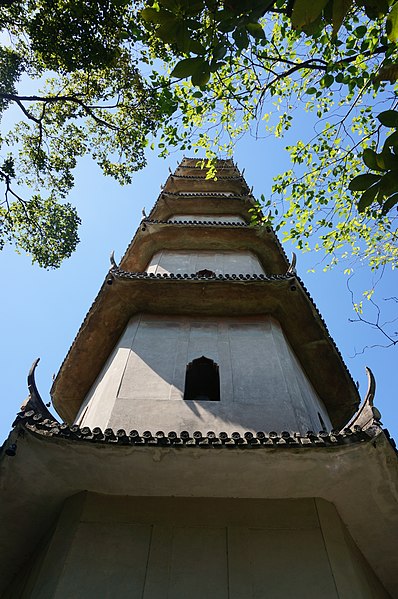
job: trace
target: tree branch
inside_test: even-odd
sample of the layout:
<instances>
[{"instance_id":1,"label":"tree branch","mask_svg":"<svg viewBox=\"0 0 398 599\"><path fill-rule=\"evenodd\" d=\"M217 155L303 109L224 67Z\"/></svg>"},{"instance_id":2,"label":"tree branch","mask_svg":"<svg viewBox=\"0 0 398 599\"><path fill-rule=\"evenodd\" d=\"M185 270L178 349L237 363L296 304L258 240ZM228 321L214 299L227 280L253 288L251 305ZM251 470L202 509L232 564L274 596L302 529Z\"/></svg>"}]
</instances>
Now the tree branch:
<instances>
[{"instance_id":1,"label":"tree branch","mask_svg":"<svg viewBox=\"0 0 398 599\"><path fill-rule=\"evenodd\" d=\"M369 300L376 310L376 318L373 320L369 320L363 317L360 311L355 307L356 305L354 301L354 295L349 283L351 276L347 281L347 288L351 296L351 301L355 311L357 315L357 318L349 318L348 321L352 323L359 322L370 326L378 331L388 340L388 345L373 345L364 347L361 352L355 352L355 356L363 353L367 349L375 347L383 347L388 348L398 344L397 332L392 336L384 330L385 325L390 323L380 323L381 311L380 307L371 299ZM393 322L397 319L395 319L390 322Z\"/></svg>"},{"instance_id":2,"label":"tree branch","mask_svg":"<svg viewBox=\"0 0 398 599\"><path fill-rule=\"evenodd\" d=\"M114 130L119 130L119 128L99 117L95 114L94 110L99 109L108 109L117 107L117 105L100 107L102 106L89 106L76 96L65 95L63 96L21 96L13 94L0 93L0 98L15 102L20 107L22 111L28 119L40 124L41 120L36 117L26 110L26 109L22 102L41 102L47 104L62 102L71 102L78 105L97 123L107 128Z\"/></svg>"}]
</instances>

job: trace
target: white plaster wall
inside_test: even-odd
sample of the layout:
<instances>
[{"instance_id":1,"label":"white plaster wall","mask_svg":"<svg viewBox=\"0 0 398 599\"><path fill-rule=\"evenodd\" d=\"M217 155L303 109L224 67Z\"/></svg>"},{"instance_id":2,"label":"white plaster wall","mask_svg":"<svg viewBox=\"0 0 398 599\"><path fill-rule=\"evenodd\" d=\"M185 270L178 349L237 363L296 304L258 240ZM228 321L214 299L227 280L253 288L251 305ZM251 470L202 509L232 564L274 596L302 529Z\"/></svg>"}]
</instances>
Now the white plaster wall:
<instances>
[{"instance_id":1,"label":"white plaster wall","mask_svg":"<svg viewBox=\"0 0 398 599\"><path fill-rule=\"evenodd\" d=\"M316 394L288 343L278 322L268 316L230 318L153 316L143 314L132 318L124 333L82 406L77 421L81 425L118 428L169 432L173 430L231 432L286 430L303 432L321 429L319 413L329 429L331 424L323 404ZM183 401L186 364L203 355L213 360L219 365L220 381L220 401Z\"/></svg>"},{"instance_id":2,"label":"white plaster wall","mask_svg":"<svg viewBox=\"0 0 398 599\"><path fill-rule=\"evenodd\" d=\"M22 587L15 583L3 599L72 599L123 596L133 599L153 599L163 597L171 599L258 599L262 598L285 599L292 596L302 599L391 599L355 546L333 505L323 500L309 498L297 500L258 500L114 497L82 493L67 500L48 543L36 559L36 564Z\"/></svg>"},{"instance_id":3,"label":"white plaster wall","mask_svg":"<svg viewBox=\"0 0 398 599\"><path fill-rule=\"evenodd\" d=\"M256 255L247 251L235 251L231 252L227 251L175 251L163 250L155 254L151 260L146 270L147 272L158 274L168 273L193 274L204 269L210 270L218 274L264 274L264 271Z\"/></svg>"},{"instance_id":4,"label":"white plaster wall","mask_svg":"<svg viewBox=\"0 0 398 599\"><path fill-rule=\"evenodd\" d=\"M239 223L246 224L246 222L241 216L235 215L224 215L212 214L208 215L196 214L178 214L170 216L168 220L180 222L188 222L194 220L200 222L211 222L218 221L216 222L235 223Z\"/></svg>"}]
</instances>

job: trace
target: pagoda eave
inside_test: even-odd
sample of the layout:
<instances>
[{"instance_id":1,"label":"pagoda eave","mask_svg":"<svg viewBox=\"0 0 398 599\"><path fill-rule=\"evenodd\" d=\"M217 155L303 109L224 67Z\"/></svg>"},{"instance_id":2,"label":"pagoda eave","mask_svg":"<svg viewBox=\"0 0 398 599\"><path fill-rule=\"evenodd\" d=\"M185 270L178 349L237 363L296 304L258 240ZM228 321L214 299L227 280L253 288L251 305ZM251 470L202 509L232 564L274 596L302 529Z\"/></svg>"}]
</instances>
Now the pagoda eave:
<instances>
[{"instance_id":1,"label":"pagoda eave","mask_svg":"<svg viewBox=\"0 0 398 599\"><path fill-rule=\"evenodd\" d=\"M215 192L223 192L239 194L243 192L247 193L249 191L242 177L238 175L226 177L218 177L214 179L207 180L203 177L199 177L178 175L170 175L164 187L164 192L178 193L187 191L192 192L206 190L206 184Z\"/></svg>"},{"instance_id":2,"label":"pagoda eave","mask_svg":"<svg viewBox=\"0 0 398 599\"><path fill-rule=\"evenodd\" d=\"M49 519L54 519L66 498L80 492L99 493L98 501L112 495L117 503L119 497L147 497L148 506L156 497L175 498L173 503L199 497L209 501L228 497L242 500L320 498L334 504L353 539L393 598L398 594L398 563L396 547L398 524L396 513L396 498L398 491L398 464L394 450L385 434L378 428L367 440L350 442L333 448L320 446L294 448L285 445L240 448L203 449L199 446L176 448L145 445L137 446L102 443L53 436L49 431L19 423L4 444L17 443L16 453L12 458L3 450L0 454L0 464L3 474L3 484L0 490L0 590L17 573L47 529Z\"/></svg>"},{"instance_id":3,"label":"pagoda eave","mask_svg":"<svg viewBox=\"0 0 398 599\"><path fill-rule=\"evenodd\" d=\"M276 274L285 274L289 266L286 256L279 248L279 243L271 229L250 227L240 223L219 223L215 220L214 224L203 222L190 223L184 222L143 220L125 254L121 261L120 266L123 270L134 272L144 271L153 256L156 252L165 250L180 251L250 251L256 254L266 271Z\"/></svg>"},{"instance_id":4,"label":"pagoda eave","mask_svg":"<svg viewBox=\"0 0 398 599\"><path fill-rule=\"evenodd\" d=\"M151 219L166 220L175 214L179 214L183 210L184 214L200 215L203 214L224 214L239 215L249 222L251 219L251 214L250 210L253 209L253 198L247 195L243 196L223 193L215 194L198 194L168 193L164 190L160 195L149 215Z\"/></svg>"},{"instance_id":5,"label":"pagoda eave","mask_svg":"<svg viewBox=\"0 0 398 599\"><path fill-rule=\"evenodd\" d=\"M109 276L88 314L54 382L51 392L55 409L67 423L75 419L84 398L132 316L138 313L173 315L235 316L244 314L250 317L269 314L282 323L285 334L308 376L328 410L334 427L341 428L348 422L358 407L359 399L357 389L345 366L339 353L320 316L298 279L292 276L231 276L209 277L173 275L159 276L144 273L131 273L115 270Z\"/></svg>"}]
</instances>

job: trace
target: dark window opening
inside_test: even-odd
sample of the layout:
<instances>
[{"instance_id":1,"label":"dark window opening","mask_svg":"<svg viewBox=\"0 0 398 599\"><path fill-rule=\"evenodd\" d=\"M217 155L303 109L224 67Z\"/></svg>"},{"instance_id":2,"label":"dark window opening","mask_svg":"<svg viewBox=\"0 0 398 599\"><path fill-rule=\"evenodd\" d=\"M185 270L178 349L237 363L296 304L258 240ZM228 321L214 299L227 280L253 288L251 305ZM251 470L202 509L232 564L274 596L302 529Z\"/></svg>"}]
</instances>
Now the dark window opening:
<instances>
[{"instance_id":1,"label":"dark window opening","mask_svg":"<svg viewBox=\"0 0 398 599\"><path fill-rule=\"evenodd\" d=\"M200 277L211 277L215 276L215 272L207 269L204 269L197 271L195 274Z\"/></svg>"},{"instance_id":2,"label":"dark window opening","mask_svg":"<svg viewBox=\"0 0 398 599\"><path fill-rule=\"evenodd\" d=\"M211 401L220 401L219 366L213 361L203 356L194 360L187 365L185 383L184 400Z\"/></svg>"}]
</instances>

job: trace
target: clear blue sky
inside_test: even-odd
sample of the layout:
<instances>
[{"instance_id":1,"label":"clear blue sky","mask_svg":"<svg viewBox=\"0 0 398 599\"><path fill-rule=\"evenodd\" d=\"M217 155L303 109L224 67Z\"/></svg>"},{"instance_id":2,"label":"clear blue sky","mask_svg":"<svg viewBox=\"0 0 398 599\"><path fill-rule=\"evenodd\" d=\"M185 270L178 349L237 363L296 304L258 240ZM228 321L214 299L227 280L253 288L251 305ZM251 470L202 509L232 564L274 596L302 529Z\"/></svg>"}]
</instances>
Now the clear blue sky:
<instances>
[{"instance_id":1,"label":"clear blue sky","mask_svg":"<svg viewBox=\"0 0 398 599\"><path fill-rule=\"evenodd\" d=\"M80 165L76 179L76 186L70 198L71 202L76 205L83 222L80 231L81 242L75 254L56 271L46 271L32 265L28 257L16 254L11 247L0 253L2 268L2 292L0 297L2 322L1 365L1 409L0 435L2 439L7 435L16 412L27 395L26 375L35 357L42 358L37 371L38 386L43 398L47 401L53 373L57 372L74 338L109 269L109 255L113 249L117 260L121 257L141 219L141 209L145 206L148 213L168 175L168 166L173 170L183 155L176 153L164 161L151 154L146 169L136 175L132 185L124 188L104 177L90 160L86 160ZM350 297L346 287L346 278L340 271L322 272L321 265L314 274L306 272L320 260L320 255L298 254L298 271L324 318L331 334L335 340L354 379L359 381L361 397L365 395L367 384L364 365L370 366L375 374L377 383L376 404L382 414L383 423L398 440L396 390L398 385L397 348L387 349L376 348L354 357L355 352L368 345L385 343L383 339L371 327L358 323L349 323L348 319L354 317ZM276 144L272 139L256 141L248 137L239 143L234 158L241 170L245 167L245 177L257 197L270 191L273 176L285 168L287 157L283 151L283 143ZM398 315L398 305L382 299L398 295L394 273L387 273L384 277L378 298L386 320ZM361 268L354 281L359 290L369 288L369 274Z\"/></svg>"}]
</instances>

